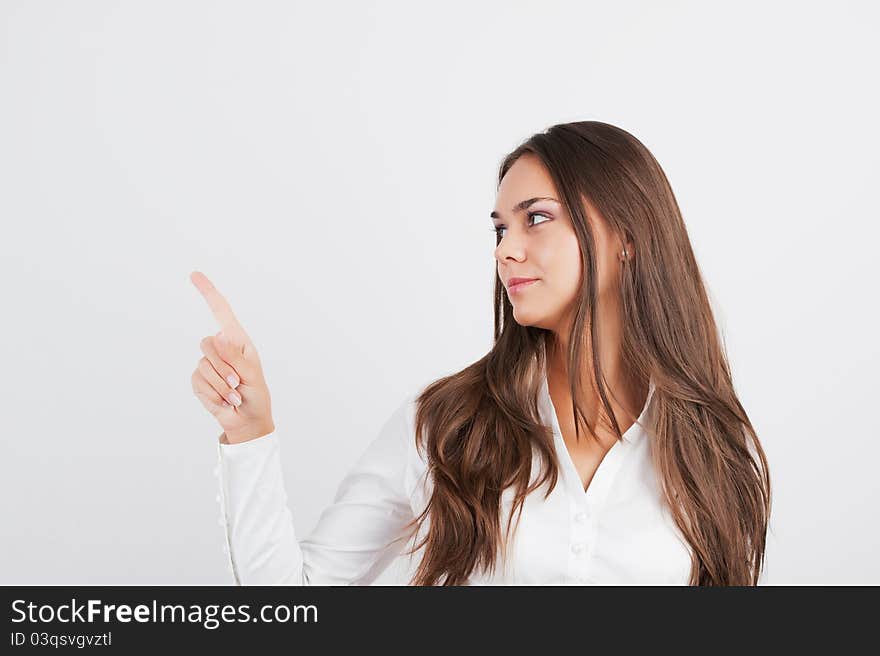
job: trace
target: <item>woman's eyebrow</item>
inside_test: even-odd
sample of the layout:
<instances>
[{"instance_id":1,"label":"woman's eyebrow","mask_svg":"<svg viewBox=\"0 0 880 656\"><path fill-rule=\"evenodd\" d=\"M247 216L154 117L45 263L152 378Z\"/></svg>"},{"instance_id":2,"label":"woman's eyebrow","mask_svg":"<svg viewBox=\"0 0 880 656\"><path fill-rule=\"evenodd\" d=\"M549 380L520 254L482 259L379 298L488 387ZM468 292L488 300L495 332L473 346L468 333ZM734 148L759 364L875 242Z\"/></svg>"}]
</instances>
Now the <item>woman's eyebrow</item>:
<instances>
[{"instance_id":1,"label":"woman's eyebrow","mask_svg":"<svg viewBox=\"0 0 880 656\"><path fill-rule=\"evenodd\" d=\"M533 197L520 202L512 209L512 213L522 212L535 202L542 200L547 200L562 204L557 199L550 197ZM499 219L501 218L497 211L492 211L489 216L493 219Z\"/></svg>"}]
</instances>

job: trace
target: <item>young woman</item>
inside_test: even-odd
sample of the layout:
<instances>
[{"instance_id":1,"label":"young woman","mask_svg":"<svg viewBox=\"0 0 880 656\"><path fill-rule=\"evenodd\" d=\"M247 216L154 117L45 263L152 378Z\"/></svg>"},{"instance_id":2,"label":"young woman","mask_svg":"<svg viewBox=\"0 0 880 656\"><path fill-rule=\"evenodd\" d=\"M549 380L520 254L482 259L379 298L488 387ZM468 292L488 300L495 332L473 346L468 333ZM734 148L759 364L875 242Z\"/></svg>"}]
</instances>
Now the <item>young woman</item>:
<instances>
[{"instance_id":1,"label":"young woman","mask_svg":"<svg viewBox=\"0 0 880 656\"><path fill-rule=\"evenodd\" d=\"M659 164L642 143L621 128L596 121L559 124L532 136L502 161L493 220L496 242L494 346L481 360L405 398L356 462L308 539L298 540L288 508L268 390L256 350L223 297L200 272L191 276L218 319L222 332L201 341L202 357L192 379L194 392L225 430L218 443L221 525L225 526L230 567L236 584L370 584L411 539L410 557L419 556L412 585L547 583L757 585L762 570L770 510L770 480L765 453L737 396L707 295L674 194Z\"/></svg>"}]
</instances>

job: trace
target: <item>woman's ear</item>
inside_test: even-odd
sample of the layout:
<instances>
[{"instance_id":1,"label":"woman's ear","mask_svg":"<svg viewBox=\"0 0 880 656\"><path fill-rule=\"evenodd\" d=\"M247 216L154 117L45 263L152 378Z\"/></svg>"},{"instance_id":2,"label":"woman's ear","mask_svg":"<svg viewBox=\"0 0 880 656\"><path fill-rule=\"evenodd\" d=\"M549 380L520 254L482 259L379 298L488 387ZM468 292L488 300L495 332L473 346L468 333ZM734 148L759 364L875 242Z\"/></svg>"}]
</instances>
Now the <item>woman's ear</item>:
<instances>
[{"instance_id":1,"label":"woman's ear","mask_svg":"<svg viewBox=\"0 0 880 656\"><path fill-rule=\"evenodd\" d=\"M621 246L618 255L618 259L622 261L627 260L631 260L634 256L634 243L630 240L626 240Z\"/></svg>"}]
</instances>

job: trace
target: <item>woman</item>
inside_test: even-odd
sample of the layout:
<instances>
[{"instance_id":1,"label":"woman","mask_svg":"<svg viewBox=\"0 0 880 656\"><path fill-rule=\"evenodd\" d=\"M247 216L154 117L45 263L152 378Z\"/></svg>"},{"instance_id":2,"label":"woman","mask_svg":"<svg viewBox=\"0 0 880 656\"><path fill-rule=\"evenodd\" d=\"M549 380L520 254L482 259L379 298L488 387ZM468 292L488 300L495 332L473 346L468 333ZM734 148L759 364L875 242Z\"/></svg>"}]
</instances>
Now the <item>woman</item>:
<instances>
[{"instance_id":1,"label":"woman","mask_svg":"<svg viewBox=\"0 0 880 656\"><path fill-rule=\"evenodd\" d=\"M436 381L401 403L349 473L310 537L298 541L287 504L269 395L255 348L225 301L200 272L191 277L216 315L227 343L210 336L200 343L204 354L193 376L193 390L225 430L218 444L221 516L235 583L364 584L371 582L412 539L409 555L420 555L412 585L500 583L617 583L715 585L757 585L762 570L770 509L770 481L765 453L736 394L713 314L674 194L663 171L646 147L626 131L605 123L590 121L557 125L528 139L502 161L492 229L497 233L494 344L488 355L459 372Z\"/></svg>"}]
</instances>

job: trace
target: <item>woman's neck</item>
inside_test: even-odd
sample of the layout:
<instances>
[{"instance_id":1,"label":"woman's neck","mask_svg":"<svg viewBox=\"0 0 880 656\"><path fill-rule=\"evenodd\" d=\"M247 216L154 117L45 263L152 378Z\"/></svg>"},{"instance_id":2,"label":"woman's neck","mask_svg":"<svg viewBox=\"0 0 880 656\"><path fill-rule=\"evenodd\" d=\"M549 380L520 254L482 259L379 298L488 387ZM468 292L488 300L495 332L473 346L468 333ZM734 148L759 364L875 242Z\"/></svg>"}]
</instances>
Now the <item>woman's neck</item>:
<instances>
[{"instance_id":1,"label":"woman's neck","mask_svg":"<svg viewBox=\"0 0 880 656\"><path fill-rule=\"evenodd\" d=\"M600 363L609 402L622 432L626 431L640 414L647 397L648 387L646 382L634 380L624 365L620 353L619 333L609 331L607 339L600 340ZM592 369L592 358L588 347L582 354L582 365L578 368L581 375L581 396L578 403L592 425L596 426L598 431L613 433L613 429L600 400ZM550 334L548 338L547 357L547 377L548 387L552 386L555 394L570 403L571 395L568 379L567 354L567 334L563 340Z\"/></svg>"}]
</instances>

